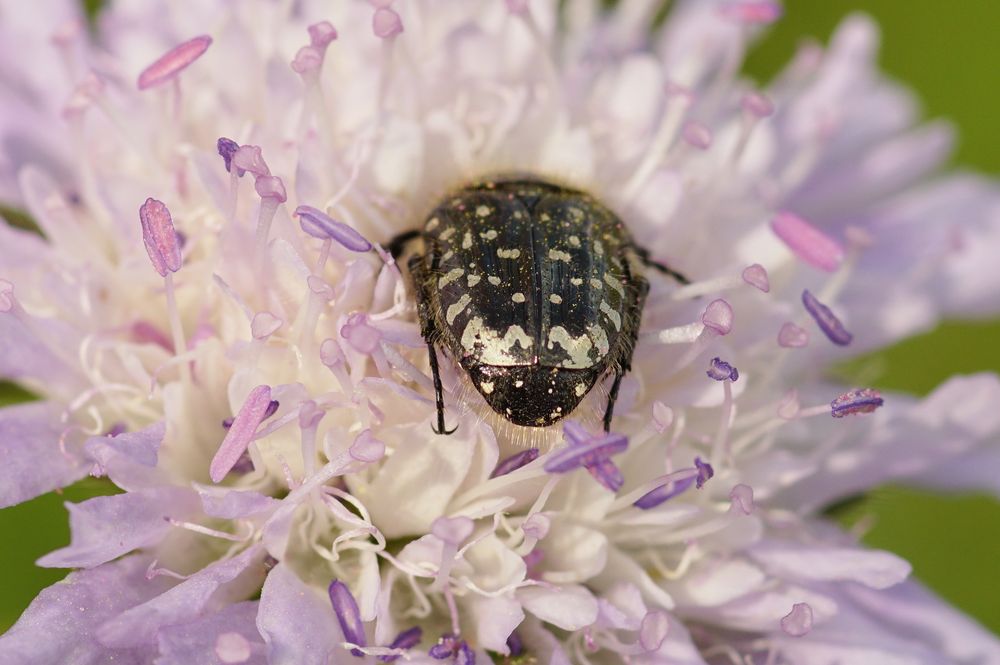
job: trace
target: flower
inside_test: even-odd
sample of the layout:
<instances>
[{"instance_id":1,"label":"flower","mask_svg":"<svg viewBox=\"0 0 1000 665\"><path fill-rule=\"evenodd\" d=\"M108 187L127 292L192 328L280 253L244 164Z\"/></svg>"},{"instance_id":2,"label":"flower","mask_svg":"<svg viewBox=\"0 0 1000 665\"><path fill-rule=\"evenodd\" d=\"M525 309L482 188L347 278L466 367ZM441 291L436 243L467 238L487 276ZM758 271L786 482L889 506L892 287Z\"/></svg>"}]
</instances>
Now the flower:
<instances>
[{"instance_id":1,"label":"flower","mask_svg":"<svg viewBox=\"0 0 1000 665\"><path fill-rule=\"evenodd\" d=\"M33 215L41 234L0 226L0 375L32 389L41 400L0 410L0 505L12 505L90 475L107 477L122 492L69 506L73 541L38 564L79 569L40 595L0 641L2 662L348 663L362 660L471 663L506 657L549 662L669 663L780 662L978 663L1000 658L998 642L911 580L905 560L863 547L820 517L823 506L888 480L970 486L1000 459L1000 383L992 374L953 378L925 399L833 384L819 370L832 361L897 340L949 315L997 312L1000 280L989 245L1000 229L1000 189L970 174L934 175L951 142L945 125L916 125L912 98L874 71L875 27L863 16L848 17L826 51L808 45L767 90L757 90L734 74L749 40L782 12L772 1L679 1L662 28L650 33L646 3L628 2L609 14L543 0L186 3L115 2L101 14L93 36L71 3L2 1L1 57L27 64L4 74L0 194ZM611 433L599 433L607 388L593 391L562 425L542 431L515 427L489 414L452 360L441 361L444 398L454 435L435 435L434 387L406 276L383 248L451 189L474 177L508 171L536 173L588 190L618 213L650 257L693 280L683 287L654 271L632 369L621 384Z\"/></svg>"}]
</instances>

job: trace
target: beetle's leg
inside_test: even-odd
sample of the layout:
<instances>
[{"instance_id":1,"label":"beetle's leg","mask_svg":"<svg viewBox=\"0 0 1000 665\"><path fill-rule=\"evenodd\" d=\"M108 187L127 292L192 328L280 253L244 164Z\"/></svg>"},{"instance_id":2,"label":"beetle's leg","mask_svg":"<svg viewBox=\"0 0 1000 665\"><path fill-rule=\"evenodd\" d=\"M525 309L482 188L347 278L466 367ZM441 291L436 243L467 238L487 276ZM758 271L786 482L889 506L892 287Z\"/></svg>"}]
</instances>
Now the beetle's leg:
<instances>
[{"instance_id":1,"label":"beetle's leg","mask_svg":"<svg viewBox=\"0 0 1000 665\"><path fill-rule=\"evenodd\" d=\"M415 285L418 315L421 329L421 334L427 345L435 393L437 420L437 427L432 429L436 434L451 435L458 427L449 430L446 428L444 416L444 404L443 389L435 346L435 342L438 337L429 303L429 297L426 280L426 271L423 261L423 256L415 255L409 259L408 267Z\"/></svg>"},{"instance_id":2,"label":"beetle's leg","mask_svg":"<svg viewBox=\"0 0 1000 665\"><path fill-rule=\"evenodd\" d=\"M609 393L607 405L603 420L603 428L605 432L610 431L611 422L613 415L615 403L617 399L621 383L626 370L617 370L615 373L615 378Z\"/></svg>"},{"instance_id":3,"label":"beetle's leg","mask_svg":"<svg viewBox=\"0 0 1000 665\"><path fill-rule=\"evenodd\" d=\"M650 258L648 250L635 245L634 250L645 266L653 268L666 275L672 278L679 283L683 285L689 285L691 282L687 277L664 264Z\"/></svg>"},{"instance_id":4,"label":"beetle's leg","mask_svg":"<svg viewBox=\"0 0 1000 665\"><path fill-rule=\"evenodd\" d=\"M421 231L415 229L400 233L390 240L386 248L392 256L394 260L399 258L402 254L407 244L414 239L421 235Z\"/></svg>"}]
</instances>

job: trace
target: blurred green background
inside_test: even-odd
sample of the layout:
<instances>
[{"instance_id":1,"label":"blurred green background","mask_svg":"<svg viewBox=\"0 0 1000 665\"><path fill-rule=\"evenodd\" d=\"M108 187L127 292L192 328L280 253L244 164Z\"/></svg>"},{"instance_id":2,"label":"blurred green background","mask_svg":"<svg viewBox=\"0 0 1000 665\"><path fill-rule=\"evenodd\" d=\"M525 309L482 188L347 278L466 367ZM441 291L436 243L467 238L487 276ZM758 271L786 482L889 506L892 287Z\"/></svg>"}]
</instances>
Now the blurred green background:
<instances>
[{"instance_id":1,"label":"blurred green background","mask_svg":"<svg viewBox=\"0 0 1000 665\"><path fill-rule=\"evenodd\" d=\"M934 0L788 0L785 17L751 54L746 67L748 74L764 82L789 59L796 45L804 38L827 39L836 23L850 11L864 10L876 17L883 30L882 66L889 74L911 86L923 101L926 117L948 117L959 127L960 143L952 164L1000 176L1000 133L996 130L1000 111L1000 49L996 33L1000 22L1000 3L995 0L964 0L947 4ZM863 518L872 525L864 539L869 545L895 551L913 563L917 578L1000 634L1000 606L995 589L1000 550L1000 501L985 495L938 496L899 487L886 487L837 508L832 515L849 527ZM850 375L875 376L876 387L925 394L951 374L1000 369L1000 321L986 322L948 322L933 332L906 341L890 349L850 363L843 371ZM90 479L67 489L0 512L0 529L5 545L1 549L0 631L9 627L39 589L61 578L66 571L39 569L32 564L39 556L68 542L69 534L63 500L79 501L107 489L107 485ZM27 398L24 393L0 384L0 404Z\"/></svg>"}]
</instances>

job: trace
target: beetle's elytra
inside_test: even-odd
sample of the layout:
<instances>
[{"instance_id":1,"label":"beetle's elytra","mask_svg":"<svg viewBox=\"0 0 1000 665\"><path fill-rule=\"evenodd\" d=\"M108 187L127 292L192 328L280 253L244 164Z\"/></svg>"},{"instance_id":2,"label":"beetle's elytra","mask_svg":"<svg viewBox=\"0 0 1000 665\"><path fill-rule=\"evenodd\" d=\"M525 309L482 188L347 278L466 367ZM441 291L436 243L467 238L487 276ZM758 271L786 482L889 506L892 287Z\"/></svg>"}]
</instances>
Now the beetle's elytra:
<instances>
[{"instance_id":1,"label":"beetle's elytra","mask_svg":"<svg viewBox=\"0 0 1000 665\"><path fill-rule=\"evenodd\" d=\"M409 258L408 265L413 281L422 334L428 345L437 401L437 433L450 433L445 429L443 398L435 346L440 345L457 360L490 407L513 424L530 427L546 427L569 415L602 376L613 375L603 426L609 428L621 379L630 367L648 284L643 271L650 264L683 281L687 280L664 266L649 262L618 217L589 194L532 177L514 176L480 181L452 193L431 212L422 229L400 234L389 247L398 257L410 240L423 239L423 250Z\"/></svg>"}]
</instances>

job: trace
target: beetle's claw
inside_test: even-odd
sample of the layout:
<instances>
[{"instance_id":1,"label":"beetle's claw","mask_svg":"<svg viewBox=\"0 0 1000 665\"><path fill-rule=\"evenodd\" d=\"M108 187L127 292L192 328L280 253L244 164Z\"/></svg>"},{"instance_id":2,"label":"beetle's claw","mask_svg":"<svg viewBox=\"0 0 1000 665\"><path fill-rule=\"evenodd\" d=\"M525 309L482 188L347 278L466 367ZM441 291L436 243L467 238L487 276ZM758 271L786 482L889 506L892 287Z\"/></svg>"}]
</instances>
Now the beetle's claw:
<instances>
[{"instance_id":1,"label":"beetle's claw","mask_svg":"<svg viewBox=\"0 0 1000 665\"><path fill-rule=\"evenodd\" d=\"M457 425L453 428L449 430L442 424L440 429L432 425L432 430L435 434L440 435L450 435L457 431L458 427Z\"/></svg>"}]
</instances>

